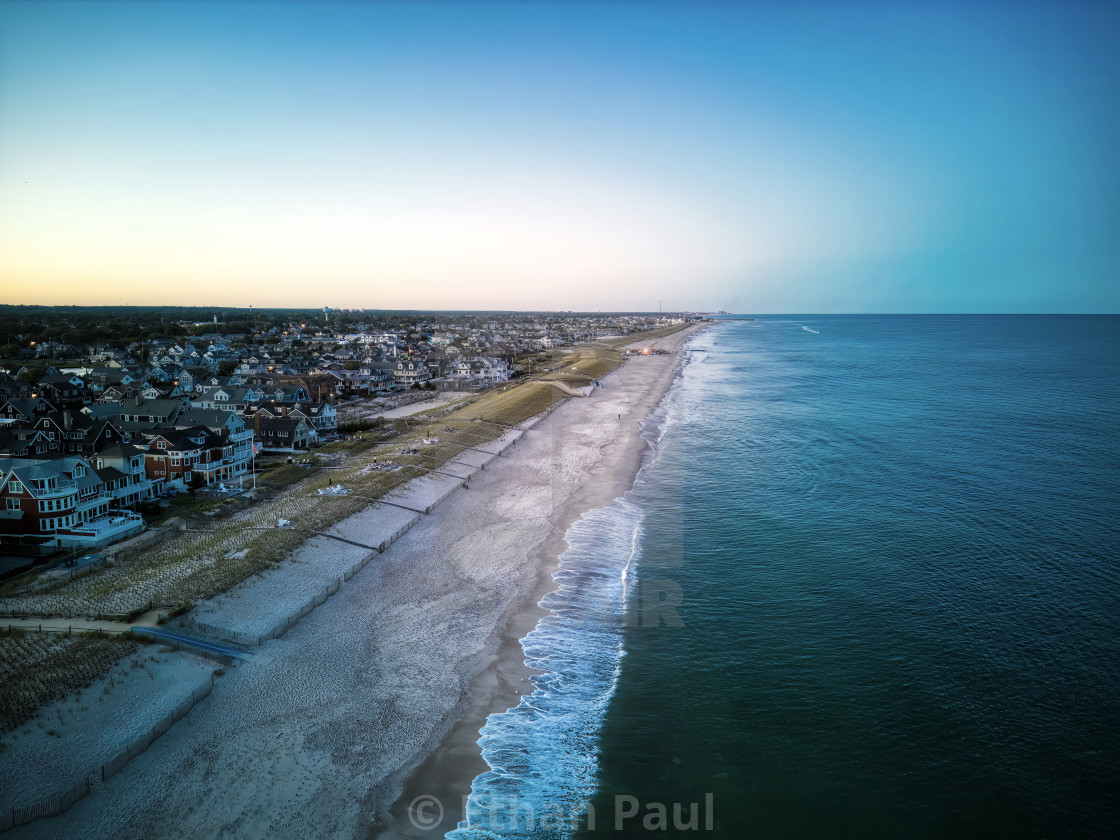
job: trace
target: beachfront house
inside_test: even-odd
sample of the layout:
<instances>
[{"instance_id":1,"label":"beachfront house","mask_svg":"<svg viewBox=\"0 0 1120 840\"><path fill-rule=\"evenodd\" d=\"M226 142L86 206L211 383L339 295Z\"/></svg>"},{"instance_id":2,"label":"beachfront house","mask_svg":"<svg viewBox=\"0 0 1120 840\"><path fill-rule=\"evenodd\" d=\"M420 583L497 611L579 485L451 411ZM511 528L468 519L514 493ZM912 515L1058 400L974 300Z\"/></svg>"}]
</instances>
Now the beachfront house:
<instances>
[{"instance_id":1,"label":"beachfront house","mask_svg":"<svg viewBox=\"0 0 1120 840\"><path fill-rule=\"evenodd\" d=\"M398 361L394 374L395 386L407 388L429 381L432 377L430 370L422 359L411 357Z\"/></svg>"},{"instance_id":2,"label":"beachfront house","mask_svg":"<svg viewBox=\"0 0 1120 840\"><path fill-rule=\"evenodd\" d=\"M145 525L138 514L115 509L114 498L90 463L79 457L44 459L6 459L0 463L0 539L6 550L23 554L47 553L59 547L72 546L101 546L139 532Z\"/></svg>"},{"instance_id":3,"label":"beachfront house","mask_svg":"<svg viewBox=\"0 0 1120 840\"><path fill-rule=\"evenodd\" d=\"M316 442L314 430L305 418L288 416L274 417L258 412L254 417L254 439L262 451L283 452L305 451Z\"/></svg>"},{"instance_id":4,"label":"beachfront house","mask_svg":"<svg viewBox=\"0 0 1120 840\"><path fill-rule=\"evenodd\" d=\"M145 466L147 477L154 481L163 481L169 486L184 488L190 486L208 486L237 478L246 471L244 459L236 457L234 443L212 432L203 425L185 429L163 429L149 436L145 451Z\"/></svg>"}]
</instances>

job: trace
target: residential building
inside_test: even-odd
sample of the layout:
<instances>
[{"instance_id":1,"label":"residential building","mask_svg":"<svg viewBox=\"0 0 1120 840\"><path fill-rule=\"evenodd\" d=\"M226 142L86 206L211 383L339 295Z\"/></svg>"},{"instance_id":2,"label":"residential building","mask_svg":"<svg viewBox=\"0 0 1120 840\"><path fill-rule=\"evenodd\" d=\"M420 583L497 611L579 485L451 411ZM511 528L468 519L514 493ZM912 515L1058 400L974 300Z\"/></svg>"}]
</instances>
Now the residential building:
<instances>
[{"instance_id":1,"label":"residential building","mask_svg":"<svg viewBox=\"0 0 1120 840\"><path fill-rule=\"evenodd\" d=\"M105 448L89 459L104 482L119 507L132 508L141 502L151 500L162 488L162 482L154 481L148 477L145 466L145 452L137 447L127 444L117 444Z\"/></svg>"},{"instance_id":2,"label":"residential building","mask_svg":"<svg viewBox=\"0 0 1120 840\"><path fill-rule=\"evenodd\" d=\"M169 486L184 487L201 485L206 486L237 479L246 472L245 461L235 458L235 444L201 425L186 429L162 429L149 434L145 451L145 469L148 478L154 481L165 481Z\"/></svg>"},{"instance_id":3,"label":"residential building","mask_svg":"<svg viewBox=\"0 0 1120 840\"><path fill-rule=\"evenodd\" d=\"M114 509L112 495L91 465L82 458L72 456L48 460L34 459L8 459L0 462L0 539L9 550L25 551L44 550L65 546L101 545L129 536L144 528L140 515Z\"/></svg>"},{"instance_id":4,"label":"residential building","mask_svg":"<svg viewBox=\"0 0 1120 840\"><path fill-rule=\"evenodd\" d=\"M398 361L394 374L395 386L407 388L427 381L432 378L431 373L423 360L412 357Z\"/></svg>"},{"instance_id":5,"label":"residential building","mask_svg":"<svg viewBox=\"0 0 1120 840\"><path fill-rule=\"evenodd\" d=\"M314 442L313 429L305 418L287 416L275 417L265 416L259 412L254 417L254 430L255 440L263 451L295 452L308 449Z\"/></svg>"}]
</instances>

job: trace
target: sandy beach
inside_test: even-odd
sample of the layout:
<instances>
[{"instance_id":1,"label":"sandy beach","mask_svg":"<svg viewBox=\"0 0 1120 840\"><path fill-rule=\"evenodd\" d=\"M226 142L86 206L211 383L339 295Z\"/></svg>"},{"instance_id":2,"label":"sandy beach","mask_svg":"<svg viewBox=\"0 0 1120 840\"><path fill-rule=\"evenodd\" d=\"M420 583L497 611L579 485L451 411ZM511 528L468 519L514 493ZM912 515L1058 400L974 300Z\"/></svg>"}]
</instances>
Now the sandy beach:
<instances>
[{"instance_id":1,"label":"sandy beach","mask_svg":"<svg viewBox=\"0 0 1120 840\"><path fill-rule=\"evenodd\" d=\"M566 545L564 535L582 513L608 504L632 485L646 447L639 426L667 393L681 359L679 350L694 328L651 343L674 353L630 359L606 377L589 398L572 398L526 429L514 446L469 478L469 488L457 490L282 637L266 642L252 659L232 669L187 716L125 768L60 817L39 820L12 832L10 836L34 838L342 838L434 836L455 827L472 778L485 769L475 740L487 714L510 707L530 688L519 642L543 614L537 601L554 586L550 575ZM443 820L421 833L408 818L407 804L420 794L437 798L444 811ZM369 520L364 511L336 525L332 533L361 535ZM343 547L325 539L319 551L306 553L301 562L312 564Z\"/></svg>"}]
</instances>

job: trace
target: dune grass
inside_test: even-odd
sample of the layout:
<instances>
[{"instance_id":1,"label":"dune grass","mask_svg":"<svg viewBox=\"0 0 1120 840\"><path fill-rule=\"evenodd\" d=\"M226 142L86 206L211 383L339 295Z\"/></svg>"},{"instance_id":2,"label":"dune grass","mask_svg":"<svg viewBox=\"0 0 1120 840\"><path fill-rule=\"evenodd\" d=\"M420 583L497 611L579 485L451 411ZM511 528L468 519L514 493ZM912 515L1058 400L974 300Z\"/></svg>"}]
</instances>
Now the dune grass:
<instances>
[{"instance_id":1,"label":"dune grass","mask_svg":"<svg viewBox=\"0 0 1120 840\"><path fill-rule=\"evenodd\" d=\"M520 384L508 386L501 390L491 391L472 403L447 416L442 423L454 425L455 421L479 421L507 426L519 424L546 410L567 396L546 382L532 380Z\"/></svg>"},{"instance_id":2,"label":"dune grass","mask_svg":"<svg viewBox=\"0 0 1120 840\"><path fill-rule=\"evenodd\" d=\"M0 733L14 729L30 720L42 705L65 696L72 691L88 687L122 658L137 651L139 644L128 636L85 634L72 636L0 631Z\"/></svg>"},{"instance_id":3,"label":"dune grass","mask_svg":"<svg viewBox=\"0 0 1120 840\"><path fill-rule=\"evenodd\" d=\"M688 323L672 324L653 330L603 340L602 343L614 348L621 348L639 342L650 341L668 336L688 327Z\"/></svg>"}]
</instances>

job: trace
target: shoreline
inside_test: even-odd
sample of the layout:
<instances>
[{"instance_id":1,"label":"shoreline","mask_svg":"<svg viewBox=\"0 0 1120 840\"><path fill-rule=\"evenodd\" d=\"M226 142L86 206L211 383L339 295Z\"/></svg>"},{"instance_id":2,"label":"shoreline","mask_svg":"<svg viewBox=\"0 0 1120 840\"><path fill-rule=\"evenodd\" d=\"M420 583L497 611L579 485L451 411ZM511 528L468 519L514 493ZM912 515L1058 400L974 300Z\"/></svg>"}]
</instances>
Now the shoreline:
<instances>
[{"instance_id":1,"label":"shoreline","mask_svg":"<svg viewBox=\"0 0 1120 840\"><path fill-rule=\"evenodd\" d=\"M467 790L483 765L477 743L479 727L491 711L506 711L531 689L519 641L546 612L537 603L556 586L550 577L565 546L564 534L583 513L610 503L630 487L648 449L641 425L674 383L682 360L675 354L629 361L610 373L591 399L574 398L528 423L519 443L470 480L470 490L453 494L359 572L324 605L260 649L253 662L235 667L191 713L115 776L61 816L43 819L17 829L13 836L158 837L362 837L410 828L407 819L385 822L413 787L446 780L446 790ZM657 345L677 350L701 325L656 340ZM340 547L325 543L307 563L331 565ZM340 532L361 527L362 512L336 525ZM448 815L450 831L459 820L459 804Z\"/></svg>"},{"instance_id":2,"label":"shoreline","mask_svg":"<svg viewBox=\"0 0 1120 840\"><path fill-rule=\"evenodd\" d=\"M516 707L523 696L533 692L529 677L543 672L527 666L521 642L549 612L540 602L559 586L553 576L560 567L560 559L568 547L567 532L588 513L616 502L633 487L651 449L644 434L648 421L662 407L684 371L686 360L680 355L686 342L705 329L707 325L687 329L647 344L660 347L671 343L675 363L661 389L651 389L638 404L639 416L623 421L634 425L617 456L626 463L623 471L612 474L610 483L602 482L594 493L571 501L557 518L556 526L562 533L549 539L538 552L540 582L521 608L516 609L502 632L499 647L485 667L475 675L461 705L461 713L445 737L415 767L402 784L401 794L390 808L389 821L372 827L367 840L408 840L453 830L466 818L465 803L475 777L491 769L482 756L478 737L489 716ZM443 819L435 826L418 828L409 821L410 803L430 797L439 802ZM608 388L617 369L603 379Z\"/></svg>"}]
</instances>

